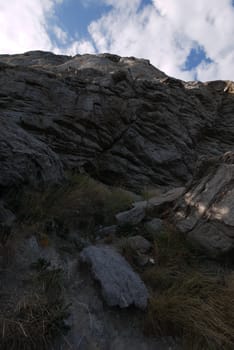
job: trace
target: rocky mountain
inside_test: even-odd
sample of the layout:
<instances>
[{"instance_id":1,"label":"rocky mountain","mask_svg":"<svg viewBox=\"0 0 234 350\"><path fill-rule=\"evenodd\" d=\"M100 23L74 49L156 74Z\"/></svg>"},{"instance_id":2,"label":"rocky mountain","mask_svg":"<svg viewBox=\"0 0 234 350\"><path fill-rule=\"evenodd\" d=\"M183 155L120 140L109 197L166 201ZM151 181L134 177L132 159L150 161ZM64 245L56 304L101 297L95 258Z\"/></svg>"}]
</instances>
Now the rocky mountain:
<instances>
[{"instance_id":1,"label":"rocky mountain","mask_svg":"<svg viewBox=\"0 0 234 350\"><path fill-rule=\"evenodd\" d=\"M51 53L41 52L29 52L22 55L1 55L0 60L1 162L0 185L4 188L25 183L39 183L51 181L58 181L63 178L65 169L82 169L108 184L122 184L132 189L138 189L148 185L179 186L191 180L199 157L219 155L233 148L233 107L234 95L224 91L228 82L218 81L205 83L197 82L185 82L169 77L151 65L149 61L106 54L99 55L57 56Z\"/></svg>"},{"instance_id":2,"label":"rocky mountain","mask_svg":"<svg viewBox=\"0 0 234 350\"><path fill-rule=\"evenodd\" d=\"M103 297L109 306L128 307L133 304L145 310L155 284L148 276L148 269L159 267L161 259L164 268L178 263L181 270L181 262L174 260L164 266L165 240L165 232L172 228L209 259L233 262L234 234L234 83L230 81L186 82L170 77L151 65L148 60L109 54L65 56L38 51L15 55L0 55L0 242L0 266L8 265L8 246L13 236L14 246L14 259L10 270L2 268L3 291L7 294L12 287L24 295L23 279L32 277L29 266L36 264L40 277L63 270L65 274L65 298L74 301L72 332L68 340L71 349L180 349L180 342L168 338L168 330L163 333L161 327L159 333L167 336L149 340L129 323L129 314L111 315L102 303ZM74 269L80 251L80 264L87 263L102 289L102 298L83 268ZM216 344L234 344L234 339L230 334L230 339L223 338ZM67 349L68 343L60 341L56 349ZM169 282L179 275L170 270ZM33 332L26 323L23 335ZM5 339L1 348L14 346ZM139 314L132 314L138 328ZM208 349L206 342L202 345L201 349ZM126 232L131 231L130 238L126 238ZM133 265L142 278L132 270ZM84 335L78 337L77 328ZM17 343L22 335L21 327ZM210 338L202 335L202 341ZM77 303L76 294L81 298ZM78 283L84 287L81 291ZM183 264L188 263L184 257Z\"/></svg>"}]
</instances>

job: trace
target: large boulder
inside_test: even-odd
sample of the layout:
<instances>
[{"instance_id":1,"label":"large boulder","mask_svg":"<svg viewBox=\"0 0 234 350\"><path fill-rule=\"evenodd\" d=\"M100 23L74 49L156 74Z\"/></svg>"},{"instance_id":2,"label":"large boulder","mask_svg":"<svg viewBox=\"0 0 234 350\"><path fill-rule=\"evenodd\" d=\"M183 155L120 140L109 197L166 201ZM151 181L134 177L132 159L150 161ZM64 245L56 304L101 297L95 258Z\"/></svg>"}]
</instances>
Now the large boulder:
<instances>
[{"instance_id":1,"label":"large boulder","mask_svg":"<svg viewBox=\"0 0 234 350\"><path fill-rule=\"evenodd\" d=\"M119 306L123 308L133 305L142 309L145 309L147 305L148 293L146 288L143 282L137 274L133 270L129 264L119 253L109 246L89 246L82 251L80 255L81 261L90 264L92 272L96 280L100 282L103 297L109 306Z\"/></svg>"},{"instance_id":2,"label":"large boulder","mask_svg":"<svg viewBox=\"0 0 234 350\"><path fill-rule=\"evenodd\" d=\"M129 210L116 214L116 220L119 226L130 225L134 226L142 222L148 214L155 214L163 210L168 208L174 202L185 192L185 187L177 187L179 188L174 188L148 200L140 201L133 203L133 207Z\"/></svg>"},{"instance_id":3,"label":"large boulder","mask_svg":"<svg viewBox=\"0 0 234 350\"><path fill-rule=\"evenodd\" d=\"M147 213L155 216L171 207L176 200L177 200L183 195L185 191L185 187L177 187L169 190L162 194L152 198L147 201L146 204Z\"/></svg>"},{"instance_id":4,"label":"large boulder","mask_svg":"<svg viewBox=\"0 0 234 350\"><path fill-rule=\"evenodd\" d=\"M187 235L188 239L195 242L207 252L210 256L215 257L231 255L234 250L234 176L234 152L229 152L220 157L212 158L209 163L205 159L205 166L200 167L199 171L193 182L184 195L178 202L176 212L176 224L178 229Z\"/></svg>"}]
</instances>

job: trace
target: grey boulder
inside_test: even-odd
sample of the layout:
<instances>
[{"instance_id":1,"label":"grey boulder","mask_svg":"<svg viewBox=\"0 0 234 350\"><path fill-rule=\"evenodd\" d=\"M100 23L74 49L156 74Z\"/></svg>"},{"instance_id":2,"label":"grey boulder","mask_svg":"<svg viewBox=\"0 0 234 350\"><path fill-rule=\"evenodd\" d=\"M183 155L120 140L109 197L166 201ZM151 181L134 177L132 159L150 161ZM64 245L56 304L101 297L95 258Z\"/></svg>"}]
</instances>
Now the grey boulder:
<instances>
[{"instance_id":1,"label":"grey boulder","mask_svg":"<svg viewBox=\"0 0 234 350\"><path fill-rule=\"evenodd\" d=\"M148 213L157 213L158 210L160 210L176 200L185 192L185 187L176 187L156 197L154 197L147 201L141 201L135 202L133 208L129 210L116 214L116 220L119 226L130 225L137 225L144 220Z\"/></svg>"},{"instance_id":2,"label":"grey boulder","mask_svg":"<svg viewBox=\"0 0 234 350\"><path fill-rule=\"evenodd\" d=\"M136 252L141 253L146 253L150 250L151 246L151 243L143 237L139 235L135 235L137 236L128 237L126 240L126 242L131 249Z\"/></svg>"},{"instance_id":3,"label":"grey boulder","mask_svg":"<svg viewBox=\"0 0 234 350\"><path fill-rule=\"evenodd\" d=\"M106 246L89 246L82 251L80 255L81 261L90 264L94 278L100 282L103 297L109 306L117 306L124 308L134 305L141 309L147 308L148 292L143 282L137 274L133 270L127 261L117 252L113 248Z\"/></svg>"},{"instance_id":4,"label":"grey boulder","mask_svg":"<svg viewBox=\"0 0 234 350\"><path fill-rule=\"evenodd\" d=\"M130 210L119 213L116 215L116 219L119 226L130 225L136 225L138 224L144 219L145 215L145 209L146 209L145 205L141 206L134 206L134 208L130 209Z\"/></svg>"},{"instance_id":5,"label":"grey boulder","mask_svg":"<svg viewBox=\"0 0 234 350\"><path fill-rule=\"evenodd\" d=\"M172 188L172 189L166 192L159 196L154 197L149 200L147 204L147 208L150 210L153 210L161 207L168 204L169 203L173 202L183 195L182 194L185 192L185 187L175 187L177 188Z\"/></svg>"},{"instance_id":6,"label":"grey boulder","mask_svg":"<svg viewBox=\"0 0 234 350\"><path fill-rule=\"evenodd\" d=\"M155 218L145 223L144 227L148 234L153 238L155 238L162 235L163 226L163 222L162 220L158 218Z\"/></svg>"}]
</instances>

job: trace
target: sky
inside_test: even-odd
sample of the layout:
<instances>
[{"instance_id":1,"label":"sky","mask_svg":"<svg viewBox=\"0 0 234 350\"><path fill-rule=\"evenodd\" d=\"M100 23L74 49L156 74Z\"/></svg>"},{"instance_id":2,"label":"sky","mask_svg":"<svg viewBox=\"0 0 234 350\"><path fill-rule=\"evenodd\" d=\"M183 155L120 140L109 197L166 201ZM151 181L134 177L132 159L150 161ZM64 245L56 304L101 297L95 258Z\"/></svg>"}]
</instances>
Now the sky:
<instances>
[{"instance_id":1,"label":"sky","mask_svg":"<svg viewBox=\"0 0 234 350\"><path fill-rule=\"evenodd\" d=\"M132 56L149 59L152 64L169 75L184 80L197 80L204 81L220 79L225 80L234 80L234 0L0 0L0 54L6 54L21 53L33 50L40 50L51 51L58 54L74 55L88 53L99 53L108 52L124 56Z\"/></svg>"}]
</instances>

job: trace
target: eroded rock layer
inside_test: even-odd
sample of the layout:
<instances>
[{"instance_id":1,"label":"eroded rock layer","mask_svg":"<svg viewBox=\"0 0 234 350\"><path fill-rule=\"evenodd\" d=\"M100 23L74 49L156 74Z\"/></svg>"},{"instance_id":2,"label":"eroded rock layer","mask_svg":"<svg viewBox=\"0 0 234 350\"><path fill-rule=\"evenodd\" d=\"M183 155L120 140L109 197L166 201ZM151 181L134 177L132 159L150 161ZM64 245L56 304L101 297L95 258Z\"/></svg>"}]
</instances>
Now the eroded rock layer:
<instances>
[{"instance_id":1,"label":"eroded rock layer","mask_svg":"<svg viewBox=\"0 0 234 350\"><path fill-rule=\"evenodd\" d=\"M198 168L198 174L194 178L193 182L181 199L178 202L177 213L176 217L178 229L187 234L188 239L194 242L212 257L217 257L230 255L231 256L234 250L234 152L228 152L220 157L215 157L211 158L207 161L203 161L203 167Z\"/></svg>"},{"instance_id":2,"label":"eroded rock layer","mask_svg":"<svg viewBox=\"0 0 234 350\"><path fill-rule=\"evenodd\" d=\"M4 188L25 183L41 183L51 181L59 181L63 178L65 169L85 170L106 183L123 185L130 188L138 189L150 184L179 186L191 179L199 157L203 155L218 155L233 149L234 131L234 120L233 115L234 97L227 82L218 81L209 83L185 82L168 77L162 72L155 68L146 60L126 58L108 54L96 55L58 56L45 52L36 51L20 55L0 55L0 122L1 126L0 145L1 149L0 164L0 186Z\"/></svg>"}]
</instances>

